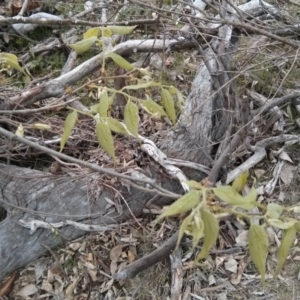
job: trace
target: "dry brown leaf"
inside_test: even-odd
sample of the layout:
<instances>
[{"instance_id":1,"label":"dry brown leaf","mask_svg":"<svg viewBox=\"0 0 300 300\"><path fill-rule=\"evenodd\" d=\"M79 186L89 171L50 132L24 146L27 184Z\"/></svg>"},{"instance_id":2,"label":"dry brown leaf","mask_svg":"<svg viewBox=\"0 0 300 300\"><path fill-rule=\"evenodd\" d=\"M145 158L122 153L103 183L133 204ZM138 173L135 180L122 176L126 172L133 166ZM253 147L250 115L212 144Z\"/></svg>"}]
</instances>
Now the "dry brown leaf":
<instances>
[{"instance_id":1,"label":"dry brown leaf","mask_svg":"<svg viewBox=\"0 0 300 300\"><path fill-rule=\"evenodd\" d=\"M227 262L225 264L225 268L228 272L229 271L233 273L236 273L238 268L237 266L238 264L236 260L232 258L229 258Z\"/></svg>"},{"instance_id":2,"label":"dry brown leaf","mask_svg":"<svg viewBox=\"0 0 300 300\"><path fill-rule=\"evenodd\" d=\"M111 275L114 275L117 269L117 262L112 261L110 265L110 271Z\"/></svg>"},{"instance_id":3,"label":"dry brown leaf","mask_svg":"<svg viewBox=\"0 0 300 300\"><path fill-rule=\"evenodd\" d=\"M41 287L41 289L46 291L48 292L52 292L53 290L52 284L47 281L48 280L43 280Z\"/></svg>"},{"instance_id":4,"label":"dry brown leaf","mask_svg":"<svg viewBox=\"0 0 300 300\"><path fill-rule=\"evenodd\" d=\"M38 293L38 290L36 286L37 285L31 284L29 284L25 286L15 294L17 295L25 298L36 293L37 291Z\"/></svg>"},{"instance_id":5,"label":"dry brown leaf","mask_svg":"<svg viewBox=\"0 0 300 300\"><path fill-rule=\"evenodd\" d=\"M122 245L118 245L114 247L113 247L110 253L110 258L112 262L117 262L119 258L122 253Z\"/></svg>"},{"instance_id":6,"label":"dry brown leaf","mask_svg":"<svg viewBox=\"0 0 300 300\"><path fill-rule=\"evenodd\" d=\"M73 294L74 290L77 286L81 278L81 276L79 276L72 282L74 283L72 283L67 287L66 292L66 298L71 299L73 299Z\"/></svg>"},{"instance_id":7,"label":"dry brown leaf","mask_svg":"<svg viewBox=\"0 0 300 300\"><path fill-rule=\"evenodd\" d=\"M18 278L18 272L14 272L16 273L13 273L3 285L0 290L0 297L8 295L11 291L12 291L15 280Z\"/></svg>"},{"instance_id":8,"label":"dry brown leaf","mask_svg":"<svg viewBox=\"0 0 300 300\"><path fill-rule=\"evenodd\" d=\"M73 251L77 251L81 246L81 243L77 243L79 242L75 243L71 243L69 246L69 249L70 247Z\"/></svg>"},{"instance_id":9,"label":"dry brown leaf","mask_svg":"<svg viewBox=\"0 0 300 300\"><path fill-rule=\"evenodd\" d=\"M136 256L135 255L132 250L129 249L128 252L128 262L131 263L134 261Z\"/></svg>"}]
</instances>

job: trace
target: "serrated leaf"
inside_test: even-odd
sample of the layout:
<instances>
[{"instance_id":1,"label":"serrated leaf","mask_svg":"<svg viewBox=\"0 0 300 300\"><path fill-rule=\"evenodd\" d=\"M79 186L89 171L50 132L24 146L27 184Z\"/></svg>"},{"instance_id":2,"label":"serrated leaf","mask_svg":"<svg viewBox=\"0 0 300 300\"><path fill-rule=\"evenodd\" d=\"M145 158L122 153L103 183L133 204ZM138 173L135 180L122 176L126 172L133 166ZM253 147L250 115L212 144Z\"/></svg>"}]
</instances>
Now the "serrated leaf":
<instances>
[{"instance_id":1,"label":"serrated leaf","mask_svg":"<svg viewBox=\"0 0 300 300\"><path fill-rule=\"evenodd\" d=\"M125 106L124 113L124 121L126 126L130 133L136 137L138 137L138 131L139 119L138 108L136 104L129 100Z\"/></svg>"},{"instance_id":2,"label":"serrated leaf","mask_svg":"<svg viewBox=\"0 0 300 300\"><path fill-rule=\"evenodd\" d=\"M114 165L116 161L115 152L113 138L111 132L111 131L108 125L102 122L100 122L96 124L96 135L99 143L102 148L113 158L114 163Z\"/></svg>"},{"instance_id":3,"label":"serrated leaf","mask_svg":"<svg viewBox=\"0 0 300 300\"><path fill-rule=\"evenodd\" d=\"M106 89L102 91L102 93L99 100L100 102L98 108L98 110L100 117L107 117L107 113L109 106L109 100L108 95Z\"/></svg>"},{"instance_id":4,"label":"serrated leaf","mask_svg":"<svg viewBox=\"0 0 300 300\"><path fill-rule=\"evenodd\" d=\"M82 40L74 44L71 44L68 46L79 54L83 53L87 51L94 45L98 38L93 36Z\"/></svg>"},{"instance_id":5,"label":"serrated leaf","mask_svg":"<svg viewBox=\"0 0 300 300\"><path fill-rule=\"evenodd\" d=\"M268 239L268 237L265 231L261 226L253 224L251 224L248 235L249 245L249 250L251 258L254 264L258 270L261 276L261 280L264 285L265 276L266 262L266 261L269 244Z\"/></svg>"},{"instance_id":6,"label":"serrated leaf","mask_svg":"<svg viewBox=\"0 0 300 300\"><path fill-rule=\"evenodd\" d=\"M200 198L200 196L199 192L195 191L191 191L181 197L171 205L160 215L159 219L161 219L165 217L171 216L186 212L190 210L196 206L199 202Z\"/></svg>"},{"instance_id":7,"label":"serrated leaf","mask_svg":"<svg viewBox=\"0 0 300 300\"><path fill-rule=\"evenodd\" d=\"M203 221L200 216L200 214L196 214L198 213L194 214L193 222L191 230L191 233L193 237L193 248L195 248L199 242L200 239L203 238L204 234L204 229L205 227Z\"/></svg>"},{"instance_id":8,"label":"serrated leaf","mask_svg":"<svg viewBox=\"0 0 300 300\"><path fill-rule=\"evenodd\" d=\"M121 134L128 135L130 135L130 132L127 130L126 125L113 118L109 117L108 116L107 121L108 125L111 131Z\"/></svg>"},{"instance_id":9,"label":"serrated leaf","mask_svg":"<svg viewBox=\"0 0 300 300\"><path fill-rule=\"evenodd\" d=\"M152 81L149 82L143 83L142 83L134 85L125 86L122 90L124 89L129 90L136 90L146 88L153 86L160 86L160 84Z\"/></svg>"},{"instance_id":10,"label":"serrated leaf","mask_svg":"<svg viewBox=\"0 0 300 300\"><path fill-rule=\"evenodd\" d=\"M64 131L62 135L62 137L60 143L60 151L61 153L65 145L68 140L72 130L76 122L77 118L77 112L75 109L73 112L69 113L69 114L66 119L64 123Z\"/></svg>"},{"instance_id":11,"label":"serrated leaf","mask_svg":"<svg viewBox=\"0 0 300 300\"><path fill-rule=\"evenodd\" d=\"M20 66L18 62L18 59L16 55L8 53L0 53L0 63L3 63L18 71L22 72L25 76L28 76L24 70Z\"/></svg>"},{"instance_id":12,"label":"serrated leaf","mask_svg":"<svg viewBox=\"0 0 300 300\"><path fill-rule=\"evenodd\" d=\"M133 31L137 26L107 26L107 28L108 28L114 33L112 34L117 34L124 35L132 33Z\"/></svg>"},{"instance_id":13,"label":"serrated leaf","mask_svg":"<svg viewBox=\"0 0 300 300\"><path fill-rule=\"evenodd\" d=\"M196 259L196 262L199 262L199 260L206 258L209 254L210 249L214 246L217 240L219 233L219 223L215 216L209 211L205 209L201 209L201 218L203 222L204 226L204 238L202 248Z\"/></svg>"},{"instance_id":14,"label":"serrated leaf","mask_svg":"<svg viewBox=\"0 0 300 300\"><path fill-rule=\"evenodd\" d=\"M296 220L292 220L287 222L283 222L283 221L277 219L273 219L269 218L267 221L269 225L285 230L290 228L294 226L296 222Z\"/></svg>"},{"instance_id":15,"label":"serrated leaf","mask_svg":"<svg viewBox=\"0 0 300 300\"><path fill-rule=\"evenodd\" d=\"M185 218L180 226L179 232L178 235L178 239L176 247L177 249L179 245L182 238L184 234L187 229L187 227L191 224L193 219L193 215L191 214Z\"/></svg>"},{"instance_id":16,"label":"serrated leaf","mask_svg":"<svg viewBox=\"0 0 300 300\"><path fill-rule=\"evenodd\" d=\"M293 226L286 230L285 231L279 248L278 253L278 264L275 273L274 277L276 277L279 273L289 253L290 249L294 243L294 242L296 238L296 230L295 226Z\"/></svg>"},{"instance_id":17,"label":"serrated leaf","mask_svg":"<svg viewBox=\"0 0 300 300\"><path fill-rule=\"evenodd\" d=\"M232 186L237 192L241 192L245 185L247 181L249 175L249 171L247 169L247 171L236 178L233 183Z\"/></svg>"},{"instance_id":18,"label":"serrated leaf","mask_svg":"<svg viewBox=\"0 0 300 300\"><path fill-rule=\"evenodd\" d=\"M97 37L97 39L101 31L101 28L99 27L93 27L95 28L91 28L87 30L84 34L83 39L87 39L91 37Z\"/></svg>"},{"instance_id":19,"label":"serrated leaf","mask_svg":"<svg viewBox=\"0 0 300 300\"><path fill-rule=\"evenodd\" d=\"M132 65L126 60L119 55L115 53L112 52L106 55L107 58L111 58L118 66L126 70L132 70L134 69L133 65Z\"/></svg>"},{"instance_id":20,"label":"serrated leaf","mask_svg":"<svg viewBox=\"0 0 300 300\"><path fill-rule=\"evenodd\" d=\"M247 197L243 197L231 186L222 186L213 189L215 195L221 199L222 200L229 204L241 207L245 209L249 209L253 208L256 204L256 199L254 196L256 193L256 191L253 191L254 188L251 189L252 192L248 198Z\"/></svg>"},{"instance_id":21,"label":"serrated leaf","mask_svg":"<svg viewBox=\"0 0 300 300\"><path fill-rule=\"evenodd\" d=\"M267 213L268 217L272 218L273 219L278 219L281 215L284 209L284 207L280 205L273 203L269 203L267 206Z\"/></svg>"},{"instance_id":22,"label":"serrated leaf","mask_svg":"<svg viewBox=\"0 0 300 300\"><path fill-rule=\"evenodd\" d=\"M161 93L162 102L168 116L174 125L176 124L176 115L175 110L173 97L172 96L168 90L162 88L162 95Z\"/></svg>"},{"instance_id":23,"label":"serrated leaf","mask_svg":"<svg viewBox=\"0 0 300 300\"><path fill-rule=\"evenodd\" d=\"M162 107L154 101L150 99L145 100L140 102L141 107L151 114L159 117L163 116L167 116L166 113Z\"/></svg>"}]
</instances>

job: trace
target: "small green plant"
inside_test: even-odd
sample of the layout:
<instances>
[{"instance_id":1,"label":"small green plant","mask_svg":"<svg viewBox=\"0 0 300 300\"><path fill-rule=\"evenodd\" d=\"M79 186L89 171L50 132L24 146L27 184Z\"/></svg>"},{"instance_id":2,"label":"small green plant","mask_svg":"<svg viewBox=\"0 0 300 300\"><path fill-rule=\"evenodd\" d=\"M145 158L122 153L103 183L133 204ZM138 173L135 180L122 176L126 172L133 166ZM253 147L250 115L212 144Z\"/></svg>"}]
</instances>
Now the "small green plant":
<instances>
[{"instance_id":1,"label":"small green plant","mask_svg":"<svg viewBox=\"0 0 300 300\"><path fill-rule=\"evenodd\" d=\"M152 81L151 74L145 69L136 68L118 54L109 51L104 57L102 65L102 72L105 82L105 60L109 58L118 66L129 72L123 76L127 76L134 84L125 86L120 90L116 90L105 86L99 86L90 84L89 87L97 89L100 93L99 102L91 107L89 113L73 110L67 117L64 124L64 131L61 140L60 151L62 151L67 141L76 122L79 113L94 118L95 122L95 132L100 146L113 158L114 164L116 160L112 132L125 135L139 139L138 129L139 127L139 109L143 110L151 116L156 117L168 117L175 126L177 119L176 107L179 111L184 101L182 95L175 87L164 85L160 83ZM69 46L80 54L89 50L94 43L104 46L101 38L110 36L114 33L123 34L131 33L135 27L109 26L105 28L98 27L89 29L84 35L83 40ZM126 104L124 110L124 123L110 116L110 111L117 93L122 94L126 100ZM161 105L150 98L152 89L160 90ZM145 97L142 99L133 95L138 90L145 91ZM97 37L101 35L100 39Z\"/></svg>"},{"instance_id":2,"label":"small green plant","mask_svg":"<svg viewBox=\"0 0 300 300\"><path fill-rule=\"evenodd\" d=\"M257 202L257 193L254 187L255 182L247 195L243 197L240 193L246 183L248 176L248 171L237 178L231 186L224 186L213 188L208 188L197 182L193 181L187 182L191 190L180 198L166 209L160 216L158 220L167 217L188 213L188 214L182 222L179 231L177 247L184 234L192 235L194 248L203 237L202 248L195 261L198 264L200 260L205 259L209 254L210 249L213 247L217 240L219 232L219 224L218 219L225 214L233 214L240 218L248 220L250 224L248 239L250 255L254 264L261 275L261 280L264 285L265 277L265 268L269 245L266 227L271 226L284 230L283 237L278 252L278 264L274 276L278 275L296 238L296 233L300 231L300 223L298 220L284 216L284 212L289 212L300 213L300 205L289 208L285 208L280 205L272 203L265 205ZM254 215L248 212L255 207L261 208L262 214ZM224 203L218 203L219 199Z\"/></svg>"}]
</instances>

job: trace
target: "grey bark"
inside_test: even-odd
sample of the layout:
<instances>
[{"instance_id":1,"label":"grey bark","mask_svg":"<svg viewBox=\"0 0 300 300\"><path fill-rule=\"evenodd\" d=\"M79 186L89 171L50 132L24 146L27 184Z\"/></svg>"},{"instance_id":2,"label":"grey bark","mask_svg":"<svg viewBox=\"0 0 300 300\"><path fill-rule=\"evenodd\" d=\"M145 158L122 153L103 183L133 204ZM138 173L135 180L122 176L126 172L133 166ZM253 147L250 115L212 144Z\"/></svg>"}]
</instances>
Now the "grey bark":
<instances>
[{"instance_id":1,"label":"grey bark","mask_svg":"<svg viewBox=\"0 0 300 300\"><path fill-rule=\"evenodd\" d=\"M0 282L7 275L33 261L47 252L43 245L53 248L68 240L77 238L87 233L70 226L66 226L53 232L47 229L40 228L30 235L30 230L19 225L18 221L22 219L28 221L33 219L53 223L70 220L92 225L102 225L119 224L132 217L131 213L136 216L140 215L153 195L131 188L130 192L124 188L119 189L131 209L130 213L124 202L116 196L112 190L103 189L95 200L91 195L89 174L84 178L75 179L66 176L62 177L34 170L0 164L0 204L8 213L7 217L0 223ZM164 187L175 192L181 192L180 184L160 177L156 179L161 182ZM107 205L106 197L120 201L122 208L120 213L106 209ZM157 198L156 203L168 203L168 199Z\"/></svg>"}]
</instances>

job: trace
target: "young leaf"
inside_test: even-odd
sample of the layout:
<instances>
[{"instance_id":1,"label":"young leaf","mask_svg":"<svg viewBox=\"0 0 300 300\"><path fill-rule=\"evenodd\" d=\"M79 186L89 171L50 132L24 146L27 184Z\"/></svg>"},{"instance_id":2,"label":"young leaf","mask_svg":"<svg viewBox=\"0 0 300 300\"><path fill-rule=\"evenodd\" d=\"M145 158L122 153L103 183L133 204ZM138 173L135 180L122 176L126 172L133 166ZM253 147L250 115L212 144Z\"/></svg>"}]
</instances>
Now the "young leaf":
<instances>
[{"instance_id":1,"label":"young leaf","mask_svg":"<svg viewBox=\"0 0 300 300\"><path fill-rule=\"evenodd\" d=\"M22 124L19 124L19 125L15 133L15 135L16 135L23 138L24 136L24 129Z\"/></svg>"},{"instance_id":2,"label":"young leaf","mask_svg":"<svg viewBox=\"0 0 300 300\"><path fill-rule=\"evenodd\" d=\"M257 192L253 185L252 187L246 196L243 197L244 201L244 204L239 204L238 206L246 210L253 208L257 204L256 199L257 201Z\"/></svg>"},{"instance_id":3,"label":"young leaf","mask_svg":"<svg viewBox=\"0 0 300 300\"><path fill-rule=\"evenodd\" d=\"M276 277L279 273L288 255L290 249L292 245L293 245L296 238L296 230L295 226L293 226L286 230L285 231L279 248L278 253L278 264L275 273L274 277Z\"/></svg>"},{"instance_id":4,"label":"young leaf","mask_svg":"<svg viewBox=\"0 0 300 300\"><path fill-rule=\"evenodd\" d=\"M111 58L118 66L126 70L133 70L134 68L131 64L119 55L115 53L112 52L106 55L107 58Z\"/></svg>"},{"instance_id":5,"label":"young leaf","mask_svg":"<svg viewBox=\"0 0 300 300\"><path fill-rule=\"evenodd\" d=\"M273 203L269 203L267 206L267 216L273 219L278 219L283 211L284 209L284 207L280 205Z\"/></svg>"},{"instance_id":6,"label":"young leaf","mask_svg":"<svg viewBox=\"0 0 300 300\"><path fill-rule=\"evenodd\" d=\"M113 34L117 34L124 35L132 33L133 31L137 26L107 26L107 28L111 30Z\"/></svg>"},{"instance_id":7,"label":"young leaf","mask_svg":"<svg viewBox=\"0 0 300 300\"><path fill-rule=\"evenodd\" d=\"M191 224L193 219L193 215L191 214L185 218L180 226L176 248L178 248L180 242L184 234L187 229L187 227Z\"/></svg>"},{"instance_id":8,"label":"young leaf","mask_svg":"<svg viewBox=\"0 0 300 300\"><path fill-rule=\"evenodd\" d=\"M39 123L35 123L34 126L35 128L42 131L45 130L50 130L51 128L51 126L46 124Z\"/></svg>"},{"instance_id":9,"label":"young leaf","mask_svg":"<svg viewBox=\"0 0 300 300\"><path fill-rule=\"evenodd\" d=\"M196 206L199 202L200 198L200 196L199 192L195 191L191 191L181 197L175 202L168 207L160 216L159 219L169 216L177 215L178 214L183 213L190 210Z\"/></svg>"},{"instance_id":10,"label":"young leaf","mask_svg":"<svg viewBox=\"0 0 300 300\"><path fill-rule=\"evenodd\" d=\"M146 99L146 100L140 102L141 107L151 114L161 117L162 116L166 116L166 113L162 107L154 101L150 99Z\"/></svg>"},{"instance_id":11,"label":"young leaf","mask_svg":"<svg viewBox=\"0 0 300 300\"><path fill-rule=\"evenodd\" d=\"M127 130L126 125L113 118L109 117L108 116L107 121L108 125L111 131L113 131L117 133L126 135L130 135L130 132Z\"/></svg>"},{"instance_id":12,"label":"young leaf","mask_svg":"<svg viewBox=\"0 0 300 300\"><path fill-rule=\"evenodd\" d=\"M287 222L282 222L282 221L277 219L273 219L269 218L267 221L269 225L285 230L290 228L294 226L296 222L296 220L291 220Z\"/></svg>"},{"instance_id":13,"label":"young leaf","mask_svg":"<svg viewBox=\"0 0 300 300\"><path fill-rule=\"evenodd\" d=\"M138 137L138 131L139 119L138 108L136 105L136 104L129 100L126 105L124 111L124 121L127 128L130 132L130 133L136 137Z\"/></svg>"},{"instance_id":14,"label":"young leaf","mask_svg":"<svg viewBox=\"0 0 300 300\"><path fill-rule=\"evenodd\" d=\"M195 248L199 242L200 239L203 238L204 234L204 229L205 227L203 221L200 217L200 215L196 213L195 215L194 213L194 221L192 225L191 232L191 233L193 237L193 248Z\"/></svg>"},{"instance_id":15,"label":"young leaf","mask_svg":"<svg viewBox=\"0 0 300 300\"><path fill-rule=\"evenodd\" d=\"M185 182L188 186L189 188L194 189L200 190L203 189L203 185L200 183L196 181L192 180L188 181L185 181Z\"/></svg>"},{"instance_id":16,"label":"young leaf","mask_svg":"<svg viewBox=\"0 0 300 300\"><path fill-rule=\"evenodd\" d=\"M71 44L68 46L79 54L83 53L89 50L96 41L97 39L98 38L94 36L82 40L74 44Z\"/></svg>"},{"instance_id":17,"label":"young leaf","mask_svg":"<svg viewBox=\"0 0 300 300\"><path fill-rule=\"evenodd\" d=\"M108 95L106 89L104 89L101 95L99 100L100 102L98 108L98 112L101 118L102 117L107 117L107 113L109 106L109 100Z\"/></svg>"},{"instance_id":18,"label":"young leaf","mask_svg":"<svg viewBox=\"0 0 300 300\"><path fill-rule=\"evenodd\" d=\"M267 254L269 245L268 238L268 237L265 231L261 226L253 224L251 224L249 231L248 237L249 243L249 249L251 258L254 264L258 270L261 276L261 280L263 284L264 283L265 277L265 271Z\"/></svg>"},{"instance_id":19,"label":"young leaf","mask_svg":"<svg viewBox=\"0 0 300 300\"><path fill-rule=\"evenodd\" d=\"M69 114L66 119L64 123L64 130L60 143L60 151L61 153L68 139L75 124L77 119L77 112L75 109L73 112L69 113Z\"/></svg>"},{"instance_id":20,"label":"young leaf","mask_svg":"<svg viewBox=\"0 0 300 300\"><path fill-rule=\"evenodd\" d=\"M215 195L221 199L222 200L229 204L239 206L244 208L245 209L250 209L254 207L256 202L256 191L251 190L252 192L248 198L247 199L248 194L246 197L242 197L232 186L222 186L213 189Z\"/></svg>"},{"instance_id":21,"label":"young leaf","mask_svg":"<svg viewBox=\"0 0 300 300\"><path fill-rule=\"evenodd\" d=\"M203 243L202 248L196 259L196 262L200 262L198 261L205 258L209 255L209 252L212 247L216 242L219 234L219 223L215 216L210 212L208 210L202 209L201 212L201 217L204 224L204 239Z\"/></svg>"},{"instance_id":22,"label":"young leaf","mask_svg":"<svg viewBox=\"0 0 300 300\"><path fill-rule=\"evenodd\" d=\"M101 31L101 28L99 27L93 27L95 28L91 28L87 30L84 34L83 39L86 39L92 37L97 37L97 39Z\"/></svg>"},{"instance_id":23,"label":"young leaf","mask_svg":"<svg viewBox=\"0 0 300 300\"><path fill-rule=\"evenodd\" d=\"M249 175L249 171L246 171L246 172L242 174L237 178L234 181L232 185L232 186L237 192L241 192L245 185L247 181L247 179Z\"/></svg>"},{"instance_id":24,"label":"young leaf","mask_svg":"<svg viewBox=\"0 0 300 300\"><path fill-rule=\"evenodd\" d=\"M162 99L163 105L166 111L168 116L174 125L176 124L176 115L174 105L174 101L172 96L168 90L162 88L162 93L161 97Z\"/></svg>"},{"instance_id":25,"label":"young leaf","mask_svg":"<svg viewBox=\"0 0 300 300\"><path fill-rule=\"evenodd\" d=\"M107 27L106 27L102 29L102 36L105 37L111 37L113 33L112 30Z\"/></svg>"},{"instance_id":26,"label":"young leaf","mask_svg":"<svg viewBox=\"0 0 300 300\"><path fill-rule=\"evenodd\" d=\"M143 83L142 83L134 85L125 86L122 90L126 89L127 90L136 90L146 88L153 86L160 86L160 84L158 83L156 83L152 81L149 82Z\"/></svg>"},{"instance_id":27,"label":"young leaf","mask_svg":"<svg viewBox=\"0 0 300 300\"><path fill-rule=\"evenodd\" d=\"M28 76L25 71L21 68L18 62L18 59L16 55L8 53L0 53L0 63L3 63L18 71L22 72L24 75Z\"/></svg>"},{"instance_id":28,"label":"young leaf","mask_svg":"<svg viewBox=\"0 0 300 300\"><path fill-rule=\"evenodd\" d=\"M110 130L108 125L102 122L100 122L96 124L96 133L98 141L101 147L113 158L114 163L114 165L116 161L115 152L113 138Z\"/></svg>"}]
</instances>

